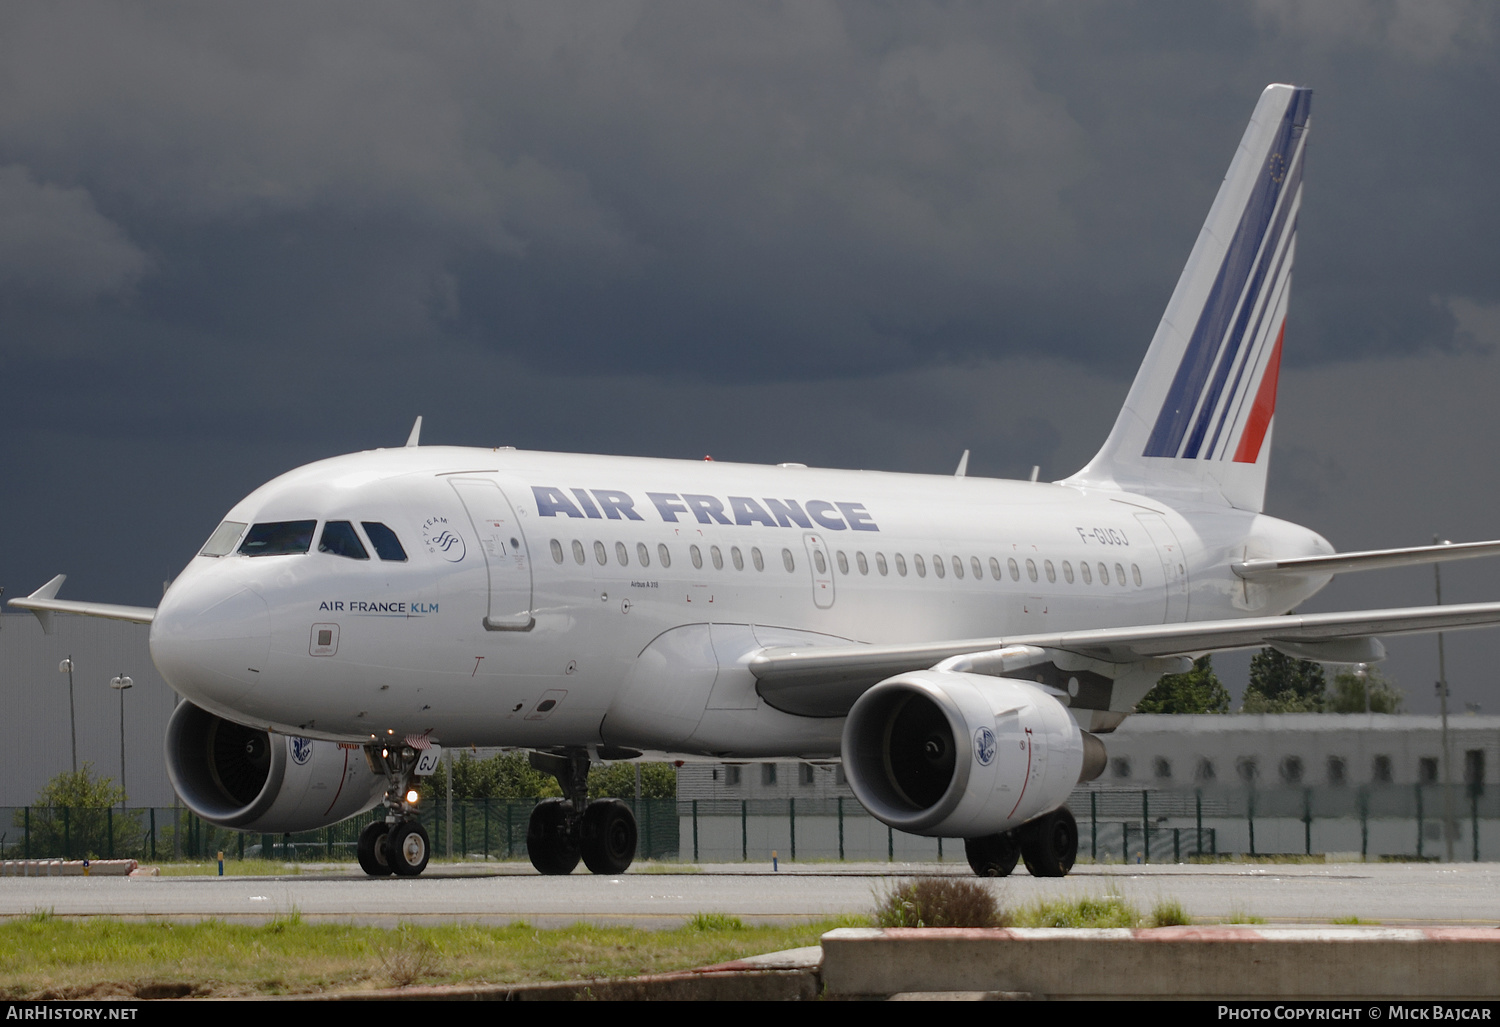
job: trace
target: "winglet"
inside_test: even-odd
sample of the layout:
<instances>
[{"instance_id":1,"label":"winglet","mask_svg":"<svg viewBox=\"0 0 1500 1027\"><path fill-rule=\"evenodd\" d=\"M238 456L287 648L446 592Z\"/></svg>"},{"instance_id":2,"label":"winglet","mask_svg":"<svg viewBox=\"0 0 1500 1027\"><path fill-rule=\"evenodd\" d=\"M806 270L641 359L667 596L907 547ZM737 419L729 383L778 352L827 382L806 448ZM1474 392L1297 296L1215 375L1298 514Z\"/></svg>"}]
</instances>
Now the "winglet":
<instances>
[{"instance_id":1,"label":"winglet","mask_svg":"<svg viewBox=\"0 0 1500 1027\"><path fill-rule=\"evenodd\" d=\"M405 445L407 447L415 447L419 446L419 439L422 426L422 416L418 414Z\"/></svg>"},{"instance_id":2,"label":"winglet","mask_svg":"<svg viewBox=\"0 0 1500 1027\"><path fill-rule=\"evenodd\" d=\"M66 574L59 574L26 598L31 599L50 600L55 598L66 579ZM33 613L37 618L45 635L53 634L52 611L43 609L31 609Z\"/></svg>"},{"instance_id":3,"label":"winglet","mask_svg":"<svg viewBox=\"0 0 1500 1027\"><path fill-rule=\"evenodd\" d=\"M966 476L967 467L970 451L965 449L962 455L956 470L954 476L961 478Z\"/></svg>"}]
</instances>

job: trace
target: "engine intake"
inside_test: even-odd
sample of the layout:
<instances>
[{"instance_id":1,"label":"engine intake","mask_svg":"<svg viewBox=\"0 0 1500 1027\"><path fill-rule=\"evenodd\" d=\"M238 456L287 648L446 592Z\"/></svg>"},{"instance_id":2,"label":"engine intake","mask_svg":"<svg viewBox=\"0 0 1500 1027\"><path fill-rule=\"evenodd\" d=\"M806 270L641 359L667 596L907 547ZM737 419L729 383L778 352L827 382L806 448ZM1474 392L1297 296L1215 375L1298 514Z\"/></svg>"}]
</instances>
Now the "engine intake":
<instances>
[{"instance_id":1,"label":"engine intake","mask_svg":"<svg viewBox=\"0 0 1500 1027\"><path fill-rule=\"evenodd\" d=\"M166 737L167 771L177 793L192 812L215 825L249 831L281 833L311 830L342 820L375 806L385 793L386 780L373 772L357 747L281 735L229 721L182 701L169 719Z\"/></svg>"},{"instance_id":2,"label":"engine intake","mask_svg":"<svg viewBox=\"0 0 1500 1027\"><path fill-rule=\"evenodd\" d=\"M846 776L858 800L881 822L910 833L956 837L980 837L1011 829L1061 805L1078 782L1096 776L1103 768L1103 746L1096 738L1081 731L1065 707L1052 696L1028 682L959 672L917 671L892 677L865 692L850 710L843 732L843 757Z\"/></svg>"}]
</instances>

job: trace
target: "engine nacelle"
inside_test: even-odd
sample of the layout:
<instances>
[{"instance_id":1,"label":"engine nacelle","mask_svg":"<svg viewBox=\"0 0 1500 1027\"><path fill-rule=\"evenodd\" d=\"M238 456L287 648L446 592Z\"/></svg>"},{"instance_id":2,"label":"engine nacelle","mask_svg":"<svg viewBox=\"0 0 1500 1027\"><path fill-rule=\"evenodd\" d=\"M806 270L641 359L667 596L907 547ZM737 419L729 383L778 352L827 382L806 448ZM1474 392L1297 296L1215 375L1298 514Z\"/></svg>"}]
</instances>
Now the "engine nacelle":
<instances>
[{"instance_id":1,"label":"engine nacelle","mask_svg":"<svg viewBox=\"0 0 1500 1027\"><path fill-rule=\"evenodd\" d=\"M1081 731L1065 706L1030 682L965 673L928 670L899 674L867 690L850 709L843 732L843 766L852 791L870 813L885 824L913 834L950 837L978 837L1004 832L1062 805L1078 782L1097 776L1104 767L1104 749L1098 739Z\"/></svg>"},{"instance_id":2,"label":"engine nacelle","mask_svg":"<svg viewBox=\"0 0 1500 1027\"><path fill-rule=\"evenodd\" d=\"M183 701L170 717L166 735L166 762L169 776L180 798L195 814L218 826L253 832L284 833L311 830L340 821L377 805L386 791L386 779L373 773L360 748L276 734L226 720Z\"/></svg>"}]
</instances>

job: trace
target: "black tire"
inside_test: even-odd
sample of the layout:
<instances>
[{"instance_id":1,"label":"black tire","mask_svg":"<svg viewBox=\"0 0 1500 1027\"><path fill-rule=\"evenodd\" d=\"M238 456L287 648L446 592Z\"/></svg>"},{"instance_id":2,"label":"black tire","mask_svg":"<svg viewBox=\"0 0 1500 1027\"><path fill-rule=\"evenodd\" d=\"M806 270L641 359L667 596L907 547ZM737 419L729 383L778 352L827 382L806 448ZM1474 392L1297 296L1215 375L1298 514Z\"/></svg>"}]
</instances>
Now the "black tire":
<instances>
[{"instance_id":1,"label":"black tire","mask_svg":"<svg viewBox=\"0 0 1500 1027\"><path fill-rule=\"evenodd\" d=\"M392 869L397 876L413 877L422 873L428 863L430 852L430 842L425 829L417 821L406 821L393 826L386 840L386 853Z\"/></svg>"},{"instance_id":2,"label":"black tire","mask_svg":"<svg viewBox=\"0 0 1500 1027\"><path fill-rule=\"evenodd\" d=\"M357 853L359 864L366 874L373 877L387 876L393 873L385 848L388 825L383 822L374 822L367 826L360 834L357 845Z\"/></svg>"},{"instance_id":3,"label":"black tire","mask_svg":"<svg viewBox=\"0 0 1500 1027\"><path fill-rule=\"evenodd\" d=\"M1008 877L1014 869L1021 855L1020 844L1012 831L999 834L964 840L966 857L974 873L981 877Z\"/></svg>"},{"instance_id":4,"label":"black tire","mask_svg":"<svg viewBox=\"0 0 1500 1027\"><path fill-rule=\"evenodd\" d=\"M567 875L575 869L580 859L579 837L569 830L569 821L572 810L571 804L565 800L552 799L539 803L534 809L528 822L527 839L528 856L534 867L543 875Z\"/></svg>"},{"instance_id":5,"label":"black tire","mask_svg":"<svg viewBox=\"0 0 1500 1027\"><path fill-rule=\"evenodd\" d=\"M583 862L592 873L604 875L621 874L632 864L636 853L638 834L634 815L628 805L616 798L591 802L586 809L581 826L581 850Z\"/></svg>"},{"instance_id":6,"label":"black tire","mask_svg":"<svg viewBox=\"0 0 1500 1027\"><path fill-rule=\"evenodd\" d=\"M1021 854L1029 873L1035 877L1063 877L1072 867L1077 855L1078 833L1075 818L1065 806L1023 826L1021 830Z\"/></svg>"}]
</instances>

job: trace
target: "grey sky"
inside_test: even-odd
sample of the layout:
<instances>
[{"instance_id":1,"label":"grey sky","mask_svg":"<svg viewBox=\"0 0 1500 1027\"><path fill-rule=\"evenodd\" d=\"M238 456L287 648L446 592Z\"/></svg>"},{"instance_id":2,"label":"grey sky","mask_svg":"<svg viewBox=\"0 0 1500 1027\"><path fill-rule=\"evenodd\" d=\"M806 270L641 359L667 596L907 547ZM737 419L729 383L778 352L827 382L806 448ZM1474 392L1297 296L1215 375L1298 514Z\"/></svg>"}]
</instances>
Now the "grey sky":
<instances>
[{"instance_id":1,"label":"grey sky","mask_svg":"<svg viewBox=\"0 0 1500 1027\"><path fill-rule=\"evenodd\" d=\"M13 5L0 9L0 393L5 411L0 581L13 596L67 570L66 596L149 604L236 499L269 477L318 456L400 442L418 412L432 442L945 471L972 447L971 474L1064 476L1088 458L1110 424L1262 86L1276 80L1314 87L1313 126L1268 511L1319 529L1341 548L1500 536L1494 454L1500 309L1497 97L1500 17L1491 3L797 3ZM1428 601L1431 572L1353 576L1315 601L1326 609ZM1489 660L1500 634L1453 635L1455 693L1500 710ZM1430 709L1431 639L1393 643L1392 673ZM1448 573L1446 598L1500 598L1498 563Z\"/></svg>"}]
</instances>

